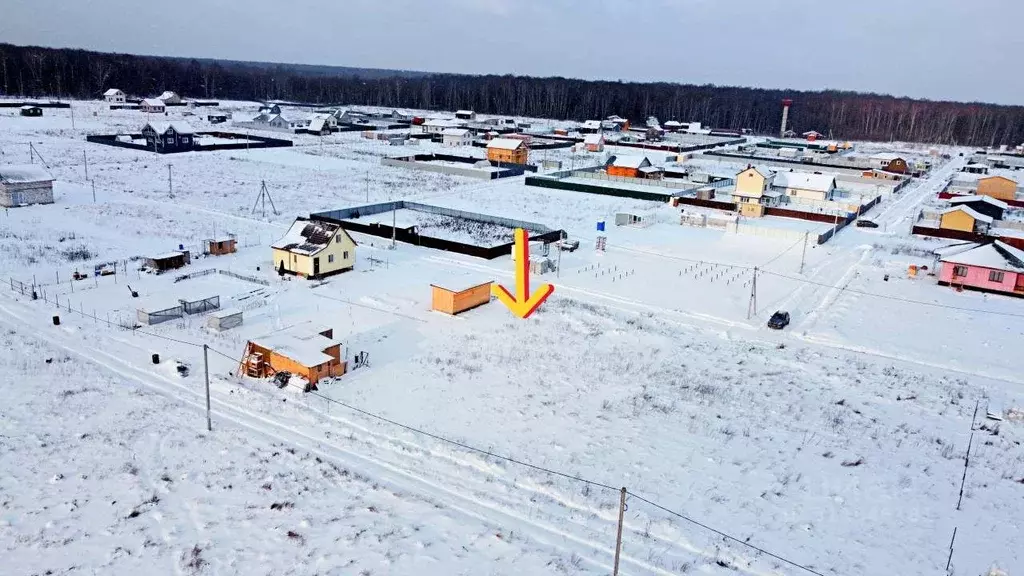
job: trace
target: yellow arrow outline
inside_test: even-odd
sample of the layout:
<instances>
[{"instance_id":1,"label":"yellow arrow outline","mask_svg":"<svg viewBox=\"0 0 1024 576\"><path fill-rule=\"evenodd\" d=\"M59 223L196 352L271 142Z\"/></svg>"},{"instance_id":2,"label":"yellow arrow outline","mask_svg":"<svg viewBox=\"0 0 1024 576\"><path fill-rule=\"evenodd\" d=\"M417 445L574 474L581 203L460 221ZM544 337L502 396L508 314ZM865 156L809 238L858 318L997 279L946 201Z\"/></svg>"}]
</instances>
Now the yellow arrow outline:
<instances>
[{"instance_id":1,"label":"yellow arrow outline","mask_svg":"<svg viewBox=\"0 0 1024 576\"><path fill-rule=\"evenodd\" d=\"M503 286L496 284L492 286L492 293L516 315L524 319L528 318L554 291L554 286L548 283L544 284L534 293L530 295L529 270L529 251L528 234L525 229L517 228L515 232L515 252L516 292L514 296Z\"/></svg>"}]
</instances>

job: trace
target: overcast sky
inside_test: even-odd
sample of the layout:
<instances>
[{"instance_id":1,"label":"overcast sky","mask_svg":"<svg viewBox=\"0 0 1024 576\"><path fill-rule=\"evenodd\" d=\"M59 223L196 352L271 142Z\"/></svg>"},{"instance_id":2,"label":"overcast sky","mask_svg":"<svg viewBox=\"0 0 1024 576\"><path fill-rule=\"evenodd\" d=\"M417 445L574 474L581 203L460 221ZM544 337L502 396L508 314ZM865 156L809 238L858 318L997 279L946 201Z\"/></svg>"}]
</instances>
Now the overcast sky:
<instances>
[{"instance_id":1,"label":"overcast sky","mask_svg":"<svg viewBox=\"0 0 1024 576\"><path fill-rule=\"evenodd\" d=\"M468 73L497 73L807 89L844 89L931 98L1024 104L1024 75L1020 64L1024 51L1024 35L1020 32L1024 3L1017 0L269 0L0 0L0 42L148 54Z\"/></svg>"}]
</instances>

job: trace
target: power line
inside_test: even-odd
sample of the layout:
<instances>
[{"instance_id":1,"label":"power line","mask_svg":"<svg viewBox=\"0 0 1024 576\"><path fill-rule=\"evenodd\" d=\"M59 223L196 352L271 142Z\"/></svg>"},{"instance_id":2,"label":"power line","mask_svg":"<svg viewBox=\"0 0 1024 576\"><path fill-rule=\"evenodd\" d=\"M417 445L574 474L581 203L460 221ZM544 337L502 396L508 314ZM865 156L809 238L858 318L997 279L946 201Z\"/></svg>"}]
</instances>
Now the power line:
<instances>
[{"instance_id":1,"label":"power line","mask_svg":"<svg viewBox=\"0 0 1024 576\"><path fill-rule=\"evenodd\" d=\"M737 538L691 518L683 514L669 509L643 497L633 492L627 490L628 494L658 509L675 516L727 539L769 556L773 558L817 576L825 576L820 572L816 571L806 566L773 553L743 540Z\"/></svg>"},{"instance_id":2,"label":"power line","mask_svg":"<svg viewBox=\"0 0 1024 576\"><path fill-rule=\"evenodd\" d=\"M843 288L844 291L866 296L887 299L904 303L921 305L967 312L980 313L1010 317L1015 317L1024 318L1024 314L1013 313L955 306L923 301L889 295L873 293L850 288ZM835 288L834 285L811 280L798 278L766 270L760 270L763 274L768 274L791 281L798 282L830 288Z\"/></svg>"}]
</instances>

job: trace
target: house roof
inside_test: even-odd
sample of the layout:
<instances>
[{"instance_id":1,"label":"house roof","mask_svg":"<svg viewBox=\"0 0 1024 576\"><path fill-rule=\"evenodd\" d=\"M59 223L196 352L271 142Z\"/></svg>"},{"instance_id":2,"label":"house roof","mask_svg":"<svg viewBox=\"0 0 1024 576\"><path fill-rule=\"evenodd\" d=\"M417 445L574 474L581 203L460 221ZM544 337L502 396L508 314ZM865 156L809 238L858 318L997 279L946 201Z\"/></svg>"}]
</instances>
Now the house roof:
<instances>
[{"instance_id":1,"label":"house roof","mask_svg":"<svg viewBox=\"0 0 1024 576\"><path fill-rule=\"evenodd\" d=\"M651 173L660 172L664 170L663 168L655 166L644 166L639 168L638 167L638 171L646 173Z\"/></svg>"},{"instance_id":2,"label":"house roof","mask_svg":"<svg viewBox=\"0 0 1024 576\"><path fill-rule=\"evenodd\" d=\"M51 182L55 179L48 172L38 165L31 164L29 165L8 165L0 166L0 183L9 184L16 184L40 182Z\"/></svg>"},{"instance_id":3,"label":"house roof","mask_svg":"<svg viewBox=\"0 0 1024 576\"><path fill-rule=\"evenodd\" d=\"M1020 250L1001 241L997 240L992 243L982 245L976 248L942 258L943 262L1018 272L1024 271L1024 250Z\"/></svg>"},{"instance_id":4,"label":"house roof","mask_svg":"<svg viewBox=\"0 0 1024 576\"><path fill-rule=\"evenodd\" d=\"M973 162L966 165L965 168L985 169L989 169L990 167L988 164L982 163Z\"/></svg>"},{"instance_id":5,"label":"house roof","mask_svg":"<svg viewBox=\"0 0 1024 576\"><path fill-rule=\"evenodd\" d=\"M319 333L319 329L306 326L300 326L256 338L250 341L255 345L268 349L293 360L302 365L308 367L318 366L333 360L333 357L323 351L330 347L341 344L340 340L328 338Z\"/></svg>"},{"instance_id":6,"label":"house roof","mask_svg":"<svg viewBox=\"0 0 1024 576\"><path fill-rule=\"evenodd\" d=\"M186 122L177 121L175 122L151 122L147 123L146 127L149 127L159 134L163 134L172 129L179 134L194 134L195 130Z\"/></svg>"},{"instance_id":7,"label":"house roof","mask_svg":"<svg viewBox=\"0 0 1024 576\"><path fill-rule=\"evenodd\" d=\"M522 140L507 138L495 138L488 143L487 148L491 149L516 150L527 145Z\"/></svg>"},{"instance_id":8,"label":"house roof","mask_svg":"<svg viewBox=\"0 0 1024 576\"><path fill-rule=\"evenodd\" d=\"M142 100L141 104L148 106L157 106L162 107L166 105L162 100L154 98L148 98Z\"/></svg>"},{"instance_id":9,"label":"house roof","mask_svg":"<svg viewBox=\"0 0 1024 576\"><path fill-rule=\"evenodd\" d=\"M952 205L956 205L977 202L983 202L999 208L1002 210L1008 209L1009 205L1005 202L999 200L988 196L978 195L972 195L968 196L962 196L950 199L949 203Z\"/></svg>"},{"instance_id":10,"label":"house roof","mask_svg":"<svg viewBox=\"0 0 1024 576\"><path fill-rule=\"evenodd\" d=\"M604 140L603 136L599 134L590 134L584 137L584 144L601 144Z\"/></svg>"},{"instance_id":11,"label":"house roof","mask_svg":"<svg viewBox=\"0 0 1024 576\"><path fill-rule=\"evenodd\" d=\"M326 117L313 116L309 123L308 130L319 131L323 130L328 121Z\"/></svg>"},{"instance_id":12,"label":"house roof","mask_svg":"<svg viewBox=\"0 0 1024 576\"><path fill-rule=\"evenodd\" d=\"M442 131L442 135L445 136L463 137L469 134L470 132L469 130L460 128L447 128Z\"/></svg>"},{"instance_id":13,"label":"house roof","mask_svg":"<svg viewBox=\"0 0 1024 576\"><path fill-rule=\"evenodd\" d=\"M602 124L600 120L588 120L583 122L581 126L587 128L600 129Z\"/></svg>"},{"instance_id":14,"label":"house roof","mask_svg":"<svg viewBox=\"0 0 1024 576\"><path fill-rule=\"evenodd\" d=\"M663 126L672 127L678 127L682 125L680 122L674 120L670 120L663 123Z\"/></svg>"},{"instance_id":15,"label":"house roof","mask_svg":"<svg viewBox=\"0 0 1024 576\"><path fill-rule=\"evenodd\" d=\"M614 167L620 167L638 169L644 166L650 166L650 160L645 156L616 156L612 164Z\"/></svg>"},{"instance_id":16,"label":"house roof","mask_svg":"<svg viewBox=\"0 0 1024 576\"><path fill-rule=\"evenodd\" d=\"M777 172L775 178L774 185L780 187L792 189L816 191L819 192L828 192L835 188L835 174L818 174L794 172Z\"/></svg>"},{"instance_id":17,"label":"house roof","mask_svg":"<svg viewBox=\"0 0 1024 576\"><path fill-rule=\"evenodd\" d=\"M304 255L310 255L320 252L328 246L331 240L339 231L347 236L352 240L346 231L337 224L319 221L313 221L303 218L297 218L286 235L273 244L272 248Z\"/></svg>"},{"instance_id":18,"label":"house roof","mask_svg":"<svg viewBox=\"0 0 1024 576\"><path fill-rule=\"evenodd\" d=\"M943 215L959 211L963 211L974 219L985 223L990 224L993 222L993 218L978 212L966 205L954 206L941 211L940 214Z\"/></svg>"},{"instance_id":19,"label":"house roof","mask_svg":"<svg viewBox=\"0 0 1024 576\"><path fill-rule=\"evenodd\" d=\"M741 174L749 170L753 170L761 176L766 179L772 179L776 173L766 167L753 167L751 166L738 173ZM711 175L716 175L712 171L702 172ZM729 178L733 178L739 174L726 176Z\"/></svg>"},{"instance_id":20,"label":"house roof","mask_svg":"<svg viewBox=\"0 0 1024 576\"><path fill-rule=\"evenodd\" d=\"M821 133L813 130L802 133L803 136L809 136L813 135L820 136L824 136Z\"/></svg>"},{"instance_id":21,"label":"house roof","mask_svg":"<svg viewBox=\"0 0 1024 576\"><path fill-rule=\"evenodd\" d=\"M21 110L41 109L40 106L34 105L25 105L20 107Z\"/></svg>"},{"instance_id":22,"label":"house roof","mask_svg":"<svg viewBox=\"0 0 1024 576\"><path fill-rule=\"evenodd\" d=\"M897 154L893 153L877 153L870 156L870 159L877 160L891 161L898 159L902 159L902 157Z\"/></svg>"},{"instance_id":23,"label":"house roof","mask_svg":"<svg viewBox=\"0 0 1024 576\"><path fill-rule=\"evenodd\" d=\"M109 89L104 92L104 96L113 96L122 93L119 89L114 88L110 88L112 89Z\"/></svg>"},{"instance_id":24,"label":"house roof","mask_svg":"<svg viewBox=\"0 0 1024 576\"><path fill-rule=\"evenodd\" d=\"M475 114L475 112L471 110L457 110L454 114L460 115L464 115Z\"/></svg>"},{"instance_id":25,"label":"house roof","mask_svg":"<svg viewBox=\"0 0 1024 576\"><path fill-rule=\"evenodd\" d=\"M184 257L184 252L178 251L169 252L150 256L149 255L148 259L155 260L165 260L177 258Z\"/></svg>"},{"instance_id":26,"label":"house roof","mask_svg":"<svg viewBox=\"0 0 1024 576\"><path fill-rule=\"evenodd\" d=\"M161 99L169 99L178 97L178 96L175 92L171 91L165 91L157 98Z\"/></svg>"}]
</instances>

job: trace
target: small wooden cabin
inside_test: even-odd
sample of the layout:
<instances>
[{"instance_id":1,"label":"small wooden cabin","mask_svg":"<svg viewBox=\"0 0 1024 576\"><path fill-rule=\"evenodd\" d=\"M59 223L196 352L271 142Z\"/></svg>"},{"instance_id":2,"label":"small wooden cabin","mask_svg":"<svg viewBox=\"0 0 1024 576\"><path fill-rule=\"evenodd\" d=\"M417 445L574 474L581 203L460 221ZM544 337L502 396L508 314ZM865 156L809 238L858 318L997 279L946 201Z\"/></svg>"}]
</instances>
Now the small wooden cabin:
<instances>
[{"instance_id":1,"label":"small wooden cabin","mask_svg":"<svg viewBox=\"0 0 1024 576\"><path fill-rule=\"evenodd\" d=\"M190 253L186 250L179 250L146 258L146 267L158 274L162 273L169 270L178 269L190 264Z\"/></svg>"},{"instance_id":2,"label":"small wooden cabin","mask_svg":"<svg viewBox=\"0 0 1024 576\"><path fill-rule=\"evenodd\" d=\"M229 236L204 240L204 250L207 255L224 255L234 253L237 251L236 242L236 238Z\"/></svg>"},{"instance_id":3,"label":"small wooden cabin","mask_svg":"<svg viewBox=\"0 0 1024 576\"><path fill-rule=\"evenodd\" d=\"M1015 199L1017 187L1017 182L1011 179L1001 176L989 176L984 178L979 179L977 183L977 194L997 199L1002 201Z\"/></svg>"},{"instance_id":4,"label":"small wooden cabin","mask_svg":"<svg viewBox=\"0 0 1024 576\"><path fill-rule=\"evenodd\" d=\"M460 290L454 290L432 284L432 310L455 315L490 302L492 281L483 283Z\"/></svg>"},{"instance_id":5,"label":"small wooden cabin","mask_svg":"<svg viewBox=\"0 0 1024 576\"><path fill-rule=\"evenodd\" d=\"M255 378L268 378L285 371L301 377L313 385L325 378L344 375L347 370L347 362L341 360L341 342L333 338L333 329L325 327L306 327L300 326L251 340L247 344L245 353L239 369L240 374Z\"/></svg>"},{"instance_id":6,"label":"small wooden cabin","mask_svg":"<svg viewBox=\"0 0 1024 576\"><path fill-rule=\"evenodd\" d=\"M495 138L487 144L487 157L489 161L505 164L527 164L528 160L529 152L527 144L523 140L510 138Z\"/></svg>"}]
</instances>

